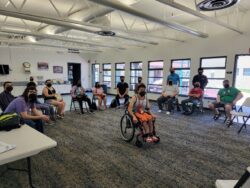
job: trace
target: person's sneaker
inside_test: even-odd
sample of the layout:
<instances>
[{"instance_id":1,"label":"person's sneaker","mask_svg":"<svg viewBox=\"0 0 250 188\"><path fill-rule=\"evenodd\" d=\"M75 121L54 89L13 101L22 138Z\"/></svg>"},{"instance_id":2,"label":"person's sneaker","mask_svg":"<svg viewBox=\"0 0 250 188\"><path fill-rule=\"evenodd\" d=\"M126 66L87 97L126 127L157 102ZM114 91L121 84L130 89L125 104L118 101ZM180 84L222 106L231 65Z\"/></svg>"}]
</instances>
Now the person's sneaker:
<instances>
[{"instance_id":1,"label":"person's sneaker","mask_svg":"<svg viewBox=\"0 0 250 188\"><path fill-rule=\"evenodd\" d=\"M180 112L181 111L180 107L177 107L177 111Z\"/></svg>"},{"instance_id":2,"label":"person's sneaker","mask_svg":"<svg viewBox=\"0 0 250 188\"><path fill-rule=\"evenodd\" d=\"M168 111L165 113L168 115L170 115L170 112Z\"/></svg>"},{"instance_id":3,"label":"person's sneaker","mask_svg":"<svg viewBox=\"0 0 250 188\"><path fill-rule=\"evenodd\" d=\"M231 126L233 124L232 120L227 120L226 123L227 126Z\"/></svg>"},{"instance_id":4,"label":"person's sneaker","mask_svg":"<svg viewBox=\"0 0 250 188\"><path fill-rule=\"evenodd\" d=\"M81 114L84 114L84 111L81 111Z\"/></svg>"},{"instance_id":5,"label":"person's sneaker","mask_svg":"<svg viewBox=\"0 0 250 188\"><path fill-rule=\"evenodd\" d=\"M148 137L144 140L149 143L150 143L154 142L152 137Z\"/></svg>"},{"instance_id":6,"label":"person's sneaker","mask_svg":"<svg viewBox=\"0 0 250 188\"><path fill-rule=\"evenodd\" d=\"M93 109L89 109L89 112L92 113L95 111Z\"/></svg>"},{"instance_id":7,"label":"person's sneaker","mask_svg":"<svg viewBox=\"0 0 250 188\"><path fill-rule=\"evenodd\" d=\"M163 111L159 109L158 112L159 113L161 113Z\"/></svg>"}]
</instances>

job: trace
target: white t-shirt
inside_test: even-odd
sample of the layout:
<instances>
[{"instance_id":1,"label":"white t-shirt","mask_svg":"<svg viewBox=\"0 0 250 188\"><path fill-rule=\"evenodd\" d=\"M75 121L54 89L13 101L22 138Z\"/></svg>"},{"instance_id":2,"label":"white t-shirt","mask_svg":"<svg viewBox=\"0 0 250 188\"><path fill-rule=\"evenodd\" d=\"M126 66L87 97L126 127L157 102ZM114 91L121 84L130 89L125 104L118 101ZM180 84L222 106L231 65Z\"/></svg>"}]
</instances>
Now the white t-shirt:
<instances>
[{"instance_id":1,"label":"white t-shirt","mask_svg":"<svg viewBox=\"0 0 250 188\"><path fill-rule=\"evenodd\" d=\"M167 85L166 85L163 91L163 93L167 95L168 96L173 96L176 92L178 94L179 93L179 89L177 85L171 85L173 86Z\"/></svg>"}]
</instances>

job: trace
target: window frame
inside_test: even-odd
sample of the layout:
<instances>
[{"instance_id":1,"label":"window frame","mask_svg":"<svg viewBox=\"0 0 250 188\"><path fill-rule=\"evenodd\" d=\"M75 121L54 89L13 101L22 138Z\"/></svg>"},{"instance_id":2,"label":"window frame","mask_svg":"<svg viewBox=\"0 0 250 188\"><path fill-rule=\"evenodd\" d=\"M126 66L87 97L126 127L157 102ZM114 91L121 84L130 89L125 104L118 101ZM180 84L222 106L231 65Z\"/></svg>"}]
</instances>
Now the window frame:
<instances>
[{"instance_id":1,"label":"window frame","mask_svg":"<svg viewBox=\"0 0 250 188\"><path fill-rule=\"evenodd\" d=\"M120 71L118 70L123 71L124 69L124 73L125 73L126 69L126 63L125 62L121 62L119 63L115 63L115 80L114 78L115 86L115 90L117 87L117 85L119 82L116 83L117 73L116 72L117 70ZM125 68L123 69L117 69L117 65L120 64L124 64L124 66ZM122 75L124 76L126 75ZM119 77L120 77L120 76L119 75Z\"/></svg>"},{"instance_id":2,"label":"window frame","mask_svg":"<svg viewBox=\"0 0 250 188\"><path fill-rule=\"evenodd\" d=\"M173 67L173 63L174 61L178 61L189 60L190 62L189 68L173 68L176 70L190 70L189 83L188 92L190 89L190 85L191 71L191 61L192 63L191 58L182 58L180 59L171 59L171 66L170 64L171 68ZM179 92L179 96L187 97L189 95L187 94L188 95L182 94L180 94ZM184 78L185 79L189 79L185 77L180 77L180 80ZM181 87L186 87L184 86L180 86L180 82L178 87L180 88Z\"/></svg>"},{"instance_id":3,"label":"window frame","mask_svg":"<svg viewBox=\"0 0 250 188\"><path fill-rule=\"evenodd\" d=\"M132 64L135 63L141 63L143 67L143 62L141 61L132 61L134 62L130 62L130 86L133 84L137 84L136 83L132 83L132 79L131 78L134 77L132 78L137 78L138 81L138 76L132 76L131 77L131 72L134 71L141 71L141 74L143 69L141 68L142 69L136 68L138 69L132 69ZM129 88L129 90L132 91L134 91L130 89L130 87Z\"/></svg>"},{"instance_id":4,"label":"window frame","mask_svg":"<svg viewBox=\"0 0 250 188\"><path fill-rule=\"evenodd\" d=\"M94 80L93 78L94 75L95 78L95 73L93 76L93 72L93 68L95 65L99 65L99 74L98 72L99 76L99 79L98 79L100 83L100 63L93 63L91 68L92 76L92 83L93 87L95 86L95 83L94 84L93 81L94 81L95 82L97 82L95 81Z\"/></svg>"},{"instance_id":5,"label":"window frame","mask_svg":"<svg viewBox=\"0 0 250 188\"><path fill-rule=\"evenodd\" d=\"M164 60L150 60L152 61L148 61L148 68L147 83L147 92L149 93L153 93L158 94L162 92L150 92L148 88L148 86L161 86L163 87L164 77L164 71L163 73L164 69L164 62L165 64ZM149 72L152 70L162 70L163 74L163 76L161 77L149 77ZM159 62L159 61L163 62L163 64L162 68L158 68L152 69L150 67L150 63L153 62ZM162 78L162 83L161 85L159 84L149 84L149 78Z\"/></svg>"},{"instance_id":6,"label":"window frame","mask_svg":"<svg viewBox=\"0 0 250 188\"><path fill-rule=\"evenodd\" d=\"M227 56L212 56L210 57L201 57L200 60L200 66L198 66L204 69L202 70L210 69L210 70L212 69L225 70L225 77L223 78L208 78L208 83L210 79L211 80L221 80L222 82L220 83L224 82L222 81L225 80L226 76L226 70L227 60ZM221 67L202 67L202 59L214 59L217 58L225 58L225 66ZM216 99L216 97L205 97L204 95L204 99ZM219 88L215 88L207 87L204 89L217 89ZM222 89L222 86L221 87Z\"/></svg>"},{"instance_id":7,"label":"window frame","mask_svg":"<svg viewBox=\"0 0 250 188\"><path fill-rule=\"evenodd\" d=\"M111 79L111 81L109 81L111 86L109 88L107 85L107 87L109 90L112 86L112 65L111 63L103 63L102 65L103 77L103 83L106 82L108 82L104 80L105 77L110 77ZM111 75L110 76L106 75L104 75L104 71L110 71ZM105 69L104 66L106 65L110 65L111 67L110 69Z\"/></svg>"}]
</instances>

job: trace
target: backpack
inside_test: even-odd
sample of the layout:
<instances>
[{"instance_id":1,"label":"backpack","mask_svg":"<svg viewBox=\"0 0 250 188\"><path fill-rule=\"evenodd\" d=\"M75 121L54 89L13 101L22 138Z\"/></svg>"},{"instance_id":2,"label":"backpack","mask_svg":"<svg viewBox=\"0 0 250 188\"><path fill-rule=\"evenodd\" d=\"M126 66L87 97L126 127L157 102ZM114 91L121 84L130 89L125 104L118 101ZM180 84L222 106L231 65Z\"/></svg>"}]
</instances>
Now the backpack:
<instances>
[{"instance_id":1,"label":"backpack","mask_svg":"<svg viewBox=\"0 0 250 188\"><path fill-rule=\"evenodd\" d=\"M113 99L110 104L110 108L116 108L117 106L117 104L116 99Z\"/></svg>"},{"instance_id":2,"label":"backpack","mask_svg":"<svg viewBox=\"0 0 250 188\"><path fill-rule=\"evenodd\" d=\"M92 101L92 103L91 107L93 110L97 110L97 106L95 101Z\"/></svg>"},{"instance_id":3,"label":"backpack","mask_svg":"<svg viewBox=\"0 0 250 188\"><path fill-rule=\"evenodd\" d=\"M6 130L4 131L9 131L16 128L20 128L20 118L18 114L16 113L8 113L4 114L1 114L0 117L0 131Z\"/></svg>"}]
</instances>

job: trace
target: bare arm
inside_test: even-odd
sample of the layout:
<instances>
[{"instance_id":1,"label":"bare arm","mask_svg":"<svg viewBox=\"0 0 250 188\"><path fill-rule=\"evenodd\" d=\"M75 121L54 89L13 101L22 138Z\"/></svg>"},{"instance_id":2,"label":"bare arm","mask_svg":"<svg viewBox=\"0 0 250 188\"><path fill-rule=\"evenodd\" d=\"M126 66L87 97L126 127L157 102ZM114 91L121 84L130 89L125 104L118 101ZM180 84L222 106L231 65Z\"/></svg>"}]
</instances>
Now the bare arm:
<instances>
[{"instance_id":1,"label":"bare arm","mask_svg":"<svg viewBox=\"0 0 250 188\"><path fill-rule=\"evenodd\" d=\"M220 101L220 95L217 95L216 100L219 104Z\"/></svg>"},{"instance_id":2,"label":"bare arm","mask_svg":"<svg viewBox=\"0 0 250 188\"><path fill-rule=\"evenodd\" d=\"M56 95L53 94L48 94L48 88L45 87L43 90L43 95L46 97L51 97Z\"/></svg>"},{"instance_id":3,"label":"bare arm","mask_svg":"<svg viewBox=\"0 0 250 188\"><path fill-rule=\"evenodd\" d=\"M135 115L134 114L133 109L134 103L135 105L136 98L134 95L131 99L130 104L129 102L128 110L129 114L134 118L132 119L137 119Z\"/></svg>"},{"instance_id":4,"label":"bare arm","mask_svg":"<svg viewBox=\"0 0 250 188\"><path fill-rule=\"evenodd\" d=\"M34 115L36 116L32 115L31 115L26 112L20 112L20 114L23 119L34 120L40 120L41 119L45 121L48 121L49 119L47 116L43 115L39 114L41 115Z\"/></svg>"},{"instance_id":5,"label":"bare arm","mask_svg":"<svg viewBox=\"0 0 250 188\"><path fill-rule=\"evenodd\" d=\"M234 100L233 102L234 106L237 102L238 101L243 97L243 94L241 92L239 93L238 94Z\"/></svg>"}]
</instances>

